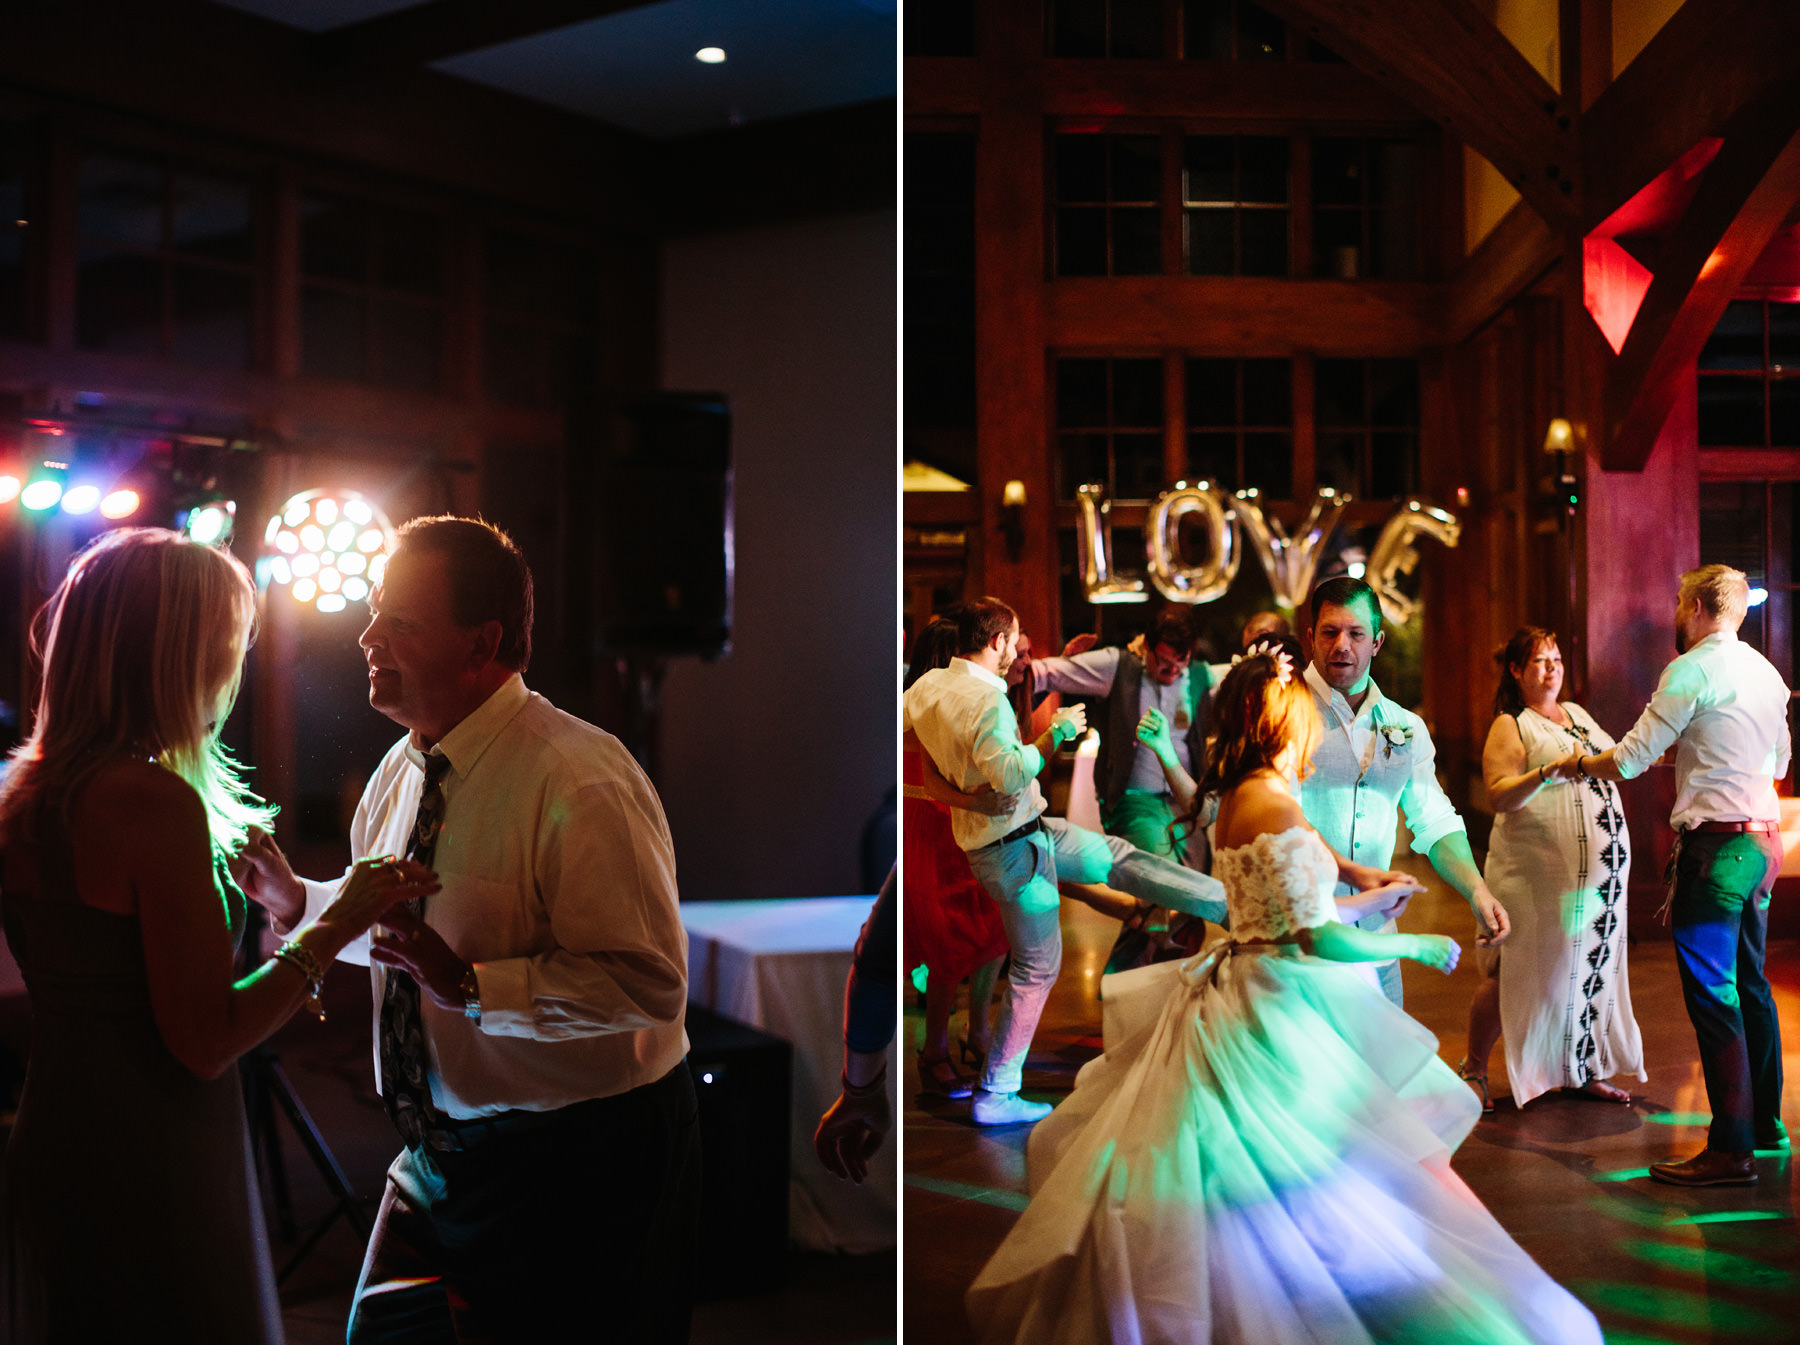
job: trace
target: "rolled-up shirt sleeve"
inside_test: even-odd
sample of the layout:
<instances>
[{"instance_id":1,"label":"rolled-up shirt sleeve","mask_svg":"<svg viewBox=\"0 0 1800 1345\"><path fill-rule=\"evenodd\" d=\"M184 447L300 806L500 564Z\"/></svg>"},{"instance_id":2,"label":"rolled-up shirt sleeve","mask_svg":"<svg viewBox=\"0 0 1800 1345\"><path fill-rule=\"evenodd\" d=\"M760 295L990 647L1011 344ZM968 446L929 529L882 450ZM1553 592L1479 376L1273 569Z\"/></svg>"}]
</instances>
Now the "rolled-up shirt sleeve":
<instances>
[{"instance_id":1,"label":"rolled-up shirt sleeve","mask_svg":"<svg viewBox=\"0 0 1800 1345\"><path fill-rule=\"evenodd\" d=\"M678 1021L686 1002L686 939L679 917L673 848L660 806L646 788L624 780L586 784L568 791L548 790L540 814L533 894L548 924L548 945L526 955L475 961L483 1034L551 1041L615 1032L634 1031Z\"/></svg>"},{"instance_id":2,"label":"rolled-up shirt sleeve","mask_svg":"<svg viewBox=\"0 0 1800 1345\"><path fill-rule=\"evenodd\" d=\"M1412 850L1426 856L1438 842L1450 835L1466 832L1466 826L1441 787L1435 772L1435 746L1420 722L1416 724L1414 749L1410 775L1400 797L1400 805L1412 837Z\"/></svg>"},{"instance_id":3,"label":"rolled-up shirt sleeve","mask_svg":"<svg viewBox=\"0 0 1800 1345\"><path fill-rule=\"evenodd\" d=\"M1694 664L1678 660L1665 668L1655 693L1639 718L1614 750L1613 761L1623 779L1629 780L1641 774L1658 760L1676 741L1692 719L1695 712L1699 688L1697 684L1698 670Z\"/></svg>"},{"instance_id":4,"label":"rolled-up shirt sleeve","mask_svg":"<svg viewBox=\"0 0 1800 1345\"><path fill-rule=\"evenodd\" d=\"M1069 658L1057 656L1031 660L1041 688L1076 696L1110 696L1117 673L1122 653L1116 646L1089 651Z\"/></svg>"},{"instance_id":5,"label":"rolled-up shirt sleeve","mask_svg":"<svg viewBox=\"0 0 1800 1345\"><path fill-rule=\"evenodd\" d=\"M981 776L1000 793L1010 794L1022 791L1043 769L1043 757L1035 745L1020 743L1010 704L1002 700L995 700L984 706L973 732L972 763Z\"/></svg>"}]
</instances>

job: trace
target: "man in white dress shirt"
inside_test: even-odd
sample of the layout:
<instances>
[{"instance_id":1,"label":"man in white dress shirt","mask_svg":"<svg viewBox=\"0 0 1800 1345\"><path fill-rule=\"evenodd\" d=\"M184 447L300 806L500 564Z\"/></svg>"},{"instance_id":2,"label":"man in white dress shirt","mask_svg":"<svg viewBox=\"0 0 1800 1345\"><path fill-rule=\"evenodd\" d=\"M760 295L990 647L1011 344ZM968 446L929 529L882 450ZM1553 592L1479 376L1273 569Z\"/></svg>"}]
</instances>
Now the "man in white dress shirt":
<instances>
[{"instance_id":1,"label":"man in white dress shirt","mask_svg":"<svg viewBox=\"0 0 1800 1345\"><path fill-rule=\"evenodd\" d=\"M1086 729L1082 707L1061 708L1036 743L1022 743L1004 679L1016 653L1020 627L1012 608L992 597L966 603L959 620L959 658L918 678L904 697L903 728L916 736L941 776L966 793L988 786L1001 794L1019 796L1011 812L995 815L960 808L951 810L952 832L978 881L998 906L1011 949L1008 985L971 1113L977 1124L994 1125L1036 1121L1049 1113L1050 1106L1019 1097L1023 1068L1039 1017L1060 968L1059 881L1112 884L1138 898L1217 921L1224 916L1223 890L1216 880L1140 850L1115 837L1103 837L1044 814L1046 805L1036 781L1048 754Z\"/></svg>"},{"instance_id":2,"label":"man in white dress shirt","mask_svg":"<svg viewBox=\"0 0 1800 1345\"><path fill-rule=\"evenodd\" d=\"M1384 642L1379 601L1372 588L1361 580L1341 576L1320 584L1311 596L1311 659L1305 675L1321 717L1324 732L1310 776L1299 784L1298 799L1307 820L1340 856L1379 871L1391 865L1401 813L1412 833L1412 850L1425 855L1439 875L1468 900L1478 925L1477 945L1498 945L1510 931L1506 913L1487 888L1474 861L1464 825L1435 776L1435 748L1422 718L1384 698L1369 669ZM1383 990L1396 1005L1403 1003L1399 963L1390 961L1377 965ZM1377 914L1356 922L1361 928L1390 932L1396 928L1392 916ZM1355 889L1340 883L1337 896L1349 896Z\"/></svg>"},{"instance_id":3,"label":"man in white dress shirt","mask_svg":"<svg viewBox=\"0 0 1800 1345\"><path fill-rule=\"evenodd\" d=\"M376 1012L376 1076L406 1146L392 1166L349 1323L351 1343L429 1339L686 1341L698 1215L698 1132L694 1091L685 1063L686 952L670 834L654 789L617 738L555 709L520 680L530 653L531 573L512 540L479 519L417 519L403 527L360 641L369 666L370 704L408 730L375 770L351 823L352 854L427 852L443 886L418 916L394 911L350 960L371 961ZM284 927L318 915L336 885L297 879L272 845L257 853L247 886Z\"/></svg>"},{"instance_id":4,"label":"man in white dress shirt","mask_svg":"<svg viewBox=\"0 0 1800 1345\"><path fill-rule=\"evenodd\" d=\"M1557 769L1612 780L1635 779L1674 745L1677 795L1670 823L1677 832L1669 910L1687 1009L1696 1033L1712 1119L1706 1148L1692 1159L1651 1165L1652 1178L1682 1186L1745 1185L1757 1182L1753 1150L1789 1148L1780 1115L1783 1081L1779 1023L1764 965L1768 904L1783 859L1775 781L1787 774L1790 765L1789 690L1769 661L1736 637L1747 608L1748 582L1743 572L1713 563L1682 575L1675 617L1676 659L1666 667L1648 707L1618 745L1600 756L1570 755Z\"/></svg>"}]
</instances>

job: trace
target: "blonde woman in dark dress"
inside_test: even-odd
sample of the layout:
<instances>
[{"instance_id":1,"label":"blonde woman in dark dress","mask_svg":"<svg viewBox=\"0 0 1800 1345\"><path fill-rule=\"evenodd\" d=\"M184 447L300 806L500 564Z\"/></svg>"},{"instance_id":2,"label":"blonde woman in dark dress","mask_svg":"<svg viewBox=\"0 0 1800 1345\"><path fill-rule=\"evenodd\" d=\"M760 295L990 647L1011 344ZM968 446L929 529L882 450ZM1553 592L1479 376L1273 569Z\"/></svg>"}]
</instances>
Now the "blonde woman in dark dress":
<instances>
[{"instance_id":1,"label":"blonde woman in dark dress","mask_svg":"<svg viewBox=\"0 0 1800 1345\"><path fill-rule=\"evenodd\" d=\"M248 904L229 863L256 864L273 811L247 790L217 734L234 701L255 618L255 589L239 561L171 531L148 529L110 532L79 556L40 615L35 633L44 673L32 735L13 755L0 796L0 880L6 935L32 995L33 1033L27 1082L5 1159L5 1338L14 1341L281 1341L281 1324L233 1062L316 996L337 952L395 902L436 888L429 871L400 861L364 859L334 907L240 980L233 970Z\"/></svg>"}]
</instances>

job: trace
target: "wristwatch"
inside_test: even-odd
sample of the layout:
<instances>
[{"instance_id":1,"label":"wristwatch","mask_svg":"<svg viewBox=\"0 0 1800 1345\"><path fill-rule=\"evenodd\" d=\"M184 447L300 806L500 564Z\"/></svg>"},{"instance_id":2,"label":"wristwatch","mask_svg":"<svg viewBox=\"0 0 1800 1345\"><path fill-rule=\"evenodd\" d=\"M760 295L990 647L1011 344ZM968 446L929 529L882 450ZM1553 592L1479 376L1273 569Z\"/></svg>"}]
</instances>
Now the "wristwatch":
<instances>
[{"instance_id":1,"label":"wristwatch","mask_svg":"<svg viewBox=\"0 0 1800 1345\"><path fill-rule=\"evenodd\" d=\"M459 992L462 996L464 1016L479 1026L482 1013L479 984L475 967L472 963L459 985Z\"/></svg>"}]
</instances>

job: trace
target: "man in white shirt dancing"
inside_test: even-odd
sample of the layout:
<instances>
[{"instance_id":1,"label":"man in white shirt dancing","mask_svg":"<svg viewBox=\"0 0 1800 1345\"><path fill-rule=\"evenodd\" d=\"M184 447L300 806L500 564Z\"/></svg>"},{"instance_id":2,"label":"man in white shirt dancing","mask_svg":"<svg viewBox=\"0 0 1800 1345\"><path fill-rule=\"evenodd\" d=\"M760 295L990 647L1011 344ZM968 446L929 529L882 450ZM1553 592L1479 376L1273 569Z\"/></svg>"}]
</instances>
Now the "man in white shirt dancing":
<instances>
[{"instance_id":1,"label":"man in white shirt dancing","mask_svg":"<svg viewBox=\"0 0 1800 1345\"><path fill-rule=\"evenodd\" d=\"M1435 776L1435 748L1422 718L1384 698L1369 670L1384 641L1379 601L1372 587L1360 580L1341 576L1321 583L1311 596L1311 661L1305 674L1323 723L1323 737L1313 760L1313 773L1300 783L1297 796L1307 820L1339 856L1374 870L1387 870L1392 861L1401 812L1412 834L1412 850L1425 855L1438 873L1469 902L1478 924L1477 945L1485 947L1500 943L1510 930L1507 914L1488 889L1472 857L1465 826ZM1383 990L1396 1005L1403 1004L1399 963L1390 960L1377 966ZM1392 916L1377 913L1356 922L1362 928L1391 933L1396 927ZM1337 895L1350 895L1356 888L1341 882Z\"/></svg>"},{"instance_id":2,"label":"man in white shirt dancing","mask_svg":"<svg viewBox=\"0 0 1800 1345\"><path fill-rule=\"evenodd\" d=\"M1141 850L1116 837L1104 837L1043 815L1046 805L1035 780L1049 752L1086 730L1082 707L1064 707L1034 744L1021 743L1004 676L1016 655L1020 627L1012 608L992 597L966 603L959 620L958 659L921 677L905 694L903 728L915 734L940 774L959 789L972 793L984 786L1019 799L1011 811L998 815L953 808L952 831L978 881L998 906L1011 949L1009 984L971 1113L978 1124L993 1125L1035 1121L1050 1113L1050 1106L1019 1097L1023 1068L1039 1017L1060 969L1059 882L1109 883L1141 899L1220 921L1226 906L1218 881Z\"/></svg>"},{"instance_id":3,"label":"man in white shirt dancing","mask_svg":"<svg viewBox=\"0 0 1800 1345\"><path fill-rule=\"evenodd\" d=\"M1677 795L1671 823L1677 833L1669 909L1687 1010L1695 1030L1712 1118L1705 1150L1689 1160L1651 1165L1656 1180L1686 1186L1747 1185L1757 1182L1753 1150L1789 1147L1779 1115L1783 1082L1779 1023L1764 965L1768 903L1783 858L1774 780L1785 776L1790 764L1789 690L1769 661L1736 637L1747 610L1748 582L1743 572L1713 563L1682 575L1675 617L1676 659L1666 667L1650 703L1617 746L1598 757L1574 754L1557 765L1558 772L1618 781L1636 778L1674 745Z\"/></svg>"}]
</instances>

